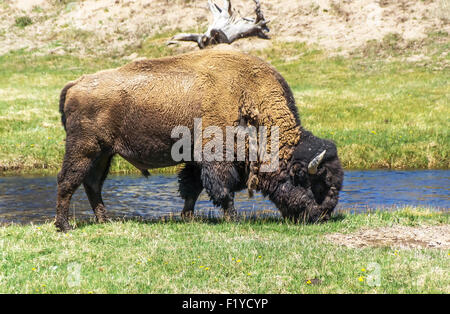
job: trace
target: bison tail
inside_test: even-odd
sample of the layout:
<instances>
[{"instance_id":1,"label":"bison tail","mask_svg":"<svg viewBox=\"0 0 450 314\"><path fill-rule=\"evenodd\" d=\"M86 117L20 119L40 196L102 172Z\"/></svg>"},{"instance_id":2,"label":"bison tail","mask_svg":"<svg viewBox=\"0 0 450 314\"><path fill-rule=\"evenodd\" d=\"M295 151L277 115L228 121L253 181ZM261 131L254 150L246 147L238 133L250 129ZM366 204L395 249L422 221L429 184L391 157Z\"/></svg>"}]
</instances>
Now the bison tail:
<instances>
[{"instance_id":1,"label":"bison tail","mask_svg":"<svg viewBox=\"0 0 450 314\"><path fill-rule=\"evenodd\" d=\"M73 86L74 86L76 82L69 82L69 83L65 85L60 94L59 106L59 110L61 114L61 119L64 129L66 129L66 117L64 112L64 108L67 91Z\"/></svg>"}]
</instances>

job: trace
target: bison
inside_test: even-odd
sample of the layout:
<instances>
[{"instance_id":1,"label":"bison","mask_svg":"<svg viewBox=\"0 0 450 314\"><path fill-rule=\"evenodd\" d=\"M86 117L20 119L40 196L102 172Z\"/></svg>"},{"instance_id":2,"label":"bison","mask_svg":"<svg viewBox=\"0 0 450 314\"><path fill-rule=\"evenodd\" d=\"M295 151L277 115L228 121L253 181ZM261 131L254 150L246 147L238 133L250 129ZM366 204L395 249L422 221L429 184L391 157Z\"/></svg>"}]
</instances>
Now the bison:
<instances>
[{"instance_id":1,"label":"bison","mask_svg":"<svg viewBox=\"0 0 450 314\"><path fill-rule=\"evenodd\" d=\"M106 212L101 193L103 183L108 173L113 156L118 154L146 174L149 169L185 164L179 174L179 192L184 201L183 217L192 216L198 195L205 189L215 206L221 206L226 216L234 217L236 213L233 200L235 192L247 188L260 191L275 204L283 216L297 221L312 222L328 220L337 203L343 180L343 172L334 142L318 138L301 126L293 94L283 77L271 66L257 57L234 51L207 50L156 59L140 59L118 68L83 76L65 86L60 95L60 110L66 134L65 153L62 168L57 177L58 186L55 225L61 232L71 229L68 219L70 198L82 183L98 222L106 221ZM261 162L237 161L175 161L171 156L171 148L176 140L170 135L176 126L186 126L193 131L195 118L201 118L203 130L210 125L220 127L242 125L252 126L279 127L278 168L274 171L264 172L260 171Z\"/></svg>"}]
</instances>

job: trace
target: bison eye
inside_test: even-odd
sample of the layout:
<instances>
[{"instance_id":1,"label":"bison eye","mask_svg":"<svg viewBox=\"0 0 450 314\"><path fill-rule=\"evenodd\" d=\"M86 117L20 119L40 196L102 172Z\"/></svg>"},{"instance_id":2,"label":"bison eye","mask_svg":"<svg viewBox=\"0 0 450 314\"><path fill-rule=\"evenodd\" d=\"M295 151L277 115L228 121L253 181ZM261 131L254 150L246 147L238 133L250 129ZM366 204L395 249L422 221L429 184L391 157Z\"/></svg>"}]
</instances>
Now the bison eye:
<instances>
[{"instance_id":1,"label":"bison eye","mask_svg":"<svg viewBox=\"0 0 450 314\"><path fill-rule=\"evenodd\" d=\"M304 163L300 162L301 163L296 163L291 166L290 173L291 180L292 184L297 186L300 185L306 185L308 179L306 170L308 166Z\"/></svg>"}]
</instances>

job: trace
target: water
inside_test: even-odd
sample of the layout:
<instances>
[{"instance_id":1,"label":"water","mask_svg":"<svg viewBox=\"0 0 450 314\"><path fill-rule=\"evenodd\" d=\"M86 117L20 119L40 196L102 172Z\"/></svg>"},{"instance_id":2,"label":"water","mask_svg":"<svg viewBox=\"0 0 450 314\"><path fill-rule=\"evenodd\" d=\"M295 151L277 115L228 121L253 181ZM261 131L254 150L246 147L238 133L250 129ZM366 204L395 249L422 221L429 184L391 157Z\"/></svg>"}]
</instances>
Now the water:
<instances>
[{"instance_id":1,"label":"water","mask_svg":"<svg viewBox=\"0 0 450 314\"><path fill-rule=\"evenodd\" d=\"M343 188L337 210L349 210L355 212L363 212L369 209L410 205L415 206L423 206L446 210L450 210L450 170L418 171L346 171ZM183 206L183 202L179 196L177 190L178 184L175 176L160 176L146 178L139 176L111 176L106 180L103 191L103 198L109 214L115 217L134 217L153 218L171 215L179 215ZM0 177L0 223L19 223L40 222L53 219L55 213L56 177ZM270 201L264 198L258 192L253 199L249 199L245 190L236 194L236 208L240 213L253 214L260 213L278 215L278 211ZM92 212L83 189L81 186L74 196L71 203L71 213L79 218L92 217ZM207 195L203 192L196 206L196 213L215 216L221 214L220 210L214 208L209 200Z\"/></svg>"}]
</instances>

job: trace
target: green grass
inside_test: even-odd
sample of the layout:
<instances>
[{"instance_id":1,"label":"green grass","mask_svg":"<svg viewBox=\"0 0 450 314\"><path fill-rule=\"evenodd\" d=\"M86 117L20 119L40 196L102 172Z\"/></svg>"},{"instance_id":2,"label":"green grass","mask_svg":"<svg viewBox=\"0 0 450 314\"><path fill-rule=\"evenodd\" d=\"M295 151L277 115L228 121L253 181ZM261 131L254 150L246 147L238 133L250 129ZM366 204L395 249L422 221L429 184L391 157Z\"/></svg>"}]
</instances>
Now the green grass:
<instances>
[{"instance_id":1,"label":"green grass","mask_svg":"<svg viewBox=\"0 0 450 314\"><path fill-rule=\"evenodd\" d=\"M15 26L22 28L26 27L27 26L32 24L33 23L31 18L27 16L20 16L15 19Z\"/></svg>"},{"instance_id":2,"label":"green grass","mask_svg":"<svg viewBox=\"0 0 450 314\"><path fill-rule=\"evenodd\" d=\"M331 222L315 225L298 225L274 219L248 220L237 223L209 220L198 220L191 222L168 221L164 222L119 221L99 225L78 221L78 228L66 234L57 233L52 224L0 227L0 293L450 293L450 279L448 273L450 258L448 250L428 249L397 249L389 247L365 248L350 248L327 241L323 235L336 232L347 233L363 228L398 225L415 226L449 224L450 215L417 208L409 208L391 212L378 212L356 215L338 215ZM367 282L374 270L370 266L373 262L379 266L380 286L372 286Z\"/></svg>"},{"instance_id":3,"label":"green grass","mask_svg":"<svg viewBox=\"0 0 450 314\"><path fill-rule=\"evenodd\" d=\"M274 66L284 75L294 92L303 125L319 136L333 139L337 144L343 164L346 168L393 168L400 169L423 168L448 168L450 164L449 154L450 144L450 96L449 67L437 68L440 61L432 61L427 65L410 63L396 59L388 62L363 56L355 56L350 58L330 57L319 51L307 50L299 44L285 45L283 58L275 51L263 52L262 56L278 56L271 59ZM285 61L288 57L296 56L300 52L299 58L292 61Z\"/></svg>"},{"instance_id":4,"label":"green grass","mask_svg":"<svg viewBox=\"0 0 450 314\"><path fill-rule=\"evenodd\" d=\"M403 59L416 50L401 50L394 35L379 44L368 43L368 48L348 57L334 57L304 44L275 42L273 48L253 52L270 62L284 75L294 92L303 125L319 136L332 139L337 143L341 159L346 169L383 168L410 169L415 168L449 168L449 149L450 145L449 126L450 109L449 102L449 56L441 53L448 51L449 45L444 39L449 38L447 33L433 33L421 48L430 58L427 62L408 63ZM85 57L48 55L42 56L21 50L0 57L0 173L55 173L60 166L64 150L64 132L60 124L58 109L59 92L66 82L87 73L122 65L128 61L113 57ZM174 54L174 50L164 45L171 34L159 34L143 41L137 51L140 56L154 57ZM111 169L115 172L132 172L133 167L118 157ZM49 44L57 47L60 43L54 42ZM386 53L393 58L388 60Z\"/></svg>"}]
</instances>

